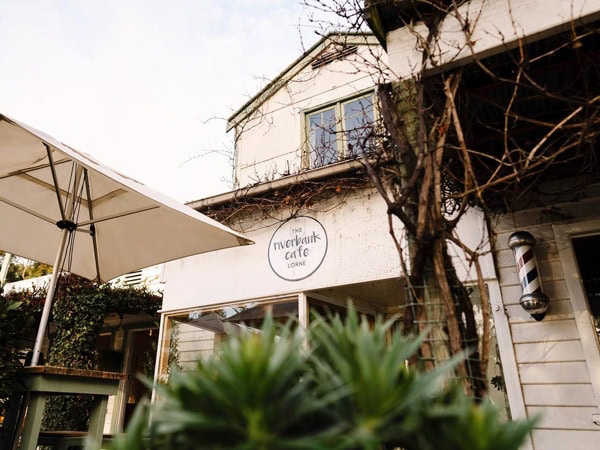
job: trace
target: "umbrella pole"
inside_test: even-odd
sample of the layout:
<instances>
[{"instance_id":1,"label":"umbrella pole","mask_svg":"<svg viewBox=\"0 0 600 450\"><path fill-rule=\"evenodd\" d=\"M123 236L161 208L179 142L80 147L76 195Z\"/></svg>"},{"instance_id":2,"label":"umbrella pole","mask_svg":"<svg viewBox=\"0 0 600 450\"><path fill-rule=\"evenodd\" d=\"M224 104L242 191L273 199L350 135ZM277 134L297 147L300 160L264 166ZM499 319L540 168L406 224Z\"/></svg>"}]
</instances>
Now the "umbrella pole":
<instances>
[{"instance_id":1,"label":"umbrella pole","mask_svg":"<svg viewBox=\"0 0 600 450\"><path fill-rule=\"evenodd\" d=\"M40 355L45 333L48 323L53 299L61 269L61 261L64 255L66 245L70 231L65 227L62 231L58 250L52 274L48 288L46 297L35 341L31 363L31 366L38 365Z\"/></svg>"},{"instance_id":2,"label":"umbrella pole","mask_svg":"<svg viewBox=\"0 0 600 450\"><path fill-rule=\"evenodd\" d=\"M11 261L12 255L11 253L5 253L3 259L2 263L2 267L0 271L0 292L5 283Z\"/></svg>"}]
</instances>

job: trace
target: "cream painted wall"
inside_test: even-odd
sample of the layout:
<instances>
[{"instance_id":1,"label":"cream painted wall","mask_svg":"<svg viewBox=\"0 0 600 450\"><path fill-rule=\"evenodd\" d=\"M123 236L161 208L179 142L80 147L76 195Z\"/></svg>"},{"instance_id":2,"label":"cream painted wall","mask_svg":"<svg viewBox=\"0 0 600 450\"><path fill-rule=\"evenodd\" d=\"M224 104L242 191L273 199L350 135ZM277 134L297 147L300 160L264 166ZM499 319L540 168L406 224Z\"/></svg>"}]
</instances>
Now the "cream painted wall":
<instances>
[{"instance_id":1,"label":"cream painted wall","mask_svg":"<svg viewBox=\"0 0 600 450\"><path fill-rule=\"evenodd\" d=\"M355 195L338 207L336 198L328 204L318 204L321 210L332 208L329 212L306 212L301 214L311 216L322 224L328 234L328 248L324 261L314 274L301 281L286 281L277 276L269 266L268 257L268 245L273 234L281 222L272 220L258 221L252 230L244 230L245 235L255 241L254 245L223 250L195 256L168 263L165 267L165 286L163 310L167 311L263 297L360 282L401 276L398 257L389 235L385 204L376 193L363 192Z\"/></svg>"},{"instance_id":2,"label":"cream painted wall","mask_svg":"<svg viewBox=\"0 0 600 450\"><path fill-rule=\"evenodd\" d=\"M437 48L433 57L427 64L425 71L435 71L442 67L447 69L455 65L465 64L473 59L474 54L481 58L516 46L521 38L526 41L542 38L560 30L569 30L573 22L577 24L585 23L600 18L600 2L596 0L472 0L460 6L458 14L450 14L441 26L441 35L437 42ZM386 38L390 69L394 78L407 78L421 72L422 51L419 42L427 33L426 26L418 25L414 27L403 27L390 32ZM467 41L463 26L468 22L471 28L471 38Z\"/></svg>"},{"instance_id":3,"label":"cream painted wall","mask_svg":"<svg viewBox=\"0 0 600 450\"><path fill-rule=\"evenodd\" d=\"M317 205L320 211L305 211L300 214L315 218L322 224L328 235L328 250L322 265L314 274L301 281L287 281L278 277L269 266L267 251L270 239L281 222L272 220L257 220L250 229L241 229L246 236L255 241L254 245L223 250L195 256L168 263L165 267L165 286L163 310L168 311L305 291L322 288L401 276L398 253L388 232L386 205L378 194L372 191L363 191L353 195L340 204L337 198L327 203ZM459 228L459 232L473 248L486 242L482 224L477 213L467 215ZM482 259L482 267L487 278L494 278L493 264L489 252ZM474 275L466 264L458 264L459 277L466 279ZM396 233L401 234L399 223ZM284 211L282 218L290 212Z\"/></svg>"},{"instance_id":4,"label":"cream painted wall","mask_svg":"<svg viewBox=\"0 0 600 450\"><path fill-rule=\"evenodd\" d=\"M342 99L348 98L370 89L374 90L376 83L382 79L380 71L385 69L385 62L378 63L377 58L383 58L381 48L377 45L359 45L357 53L346 59L333 62L314 70L308 65L303 69L283 88L278 90L246 121L236 127L236 167L235 171L238 187L243 187L262 181L271 180L285 174L296 174L302 169L301 157L304 146L303 138L304 114L307 110L317 108Z\"/></svg>"}]
</instances>

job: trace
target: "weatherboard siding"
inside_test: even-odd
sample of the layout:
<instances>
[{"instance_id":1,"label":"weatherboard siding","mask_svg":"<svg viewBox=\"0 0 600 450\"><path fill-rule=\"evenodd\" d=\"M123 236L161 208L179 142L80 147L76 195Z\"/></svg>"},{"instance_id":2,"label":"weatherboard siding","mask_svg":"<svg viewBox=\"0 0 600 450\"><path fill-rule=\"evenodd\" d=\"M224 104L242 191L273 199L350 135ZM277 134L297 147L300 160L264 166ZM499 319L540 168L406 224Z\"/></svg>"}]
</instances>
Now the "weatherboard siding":
<instances>
[{"instance_id":1,"label":"weatherboard siding","mask_svg":"<svg viewBox=\"0 0 600 450\"><path fill-rule=\"evenodd\" d=\"M598 450L600 437L598 431L592 431L584 429L571 429L567 428L559 429L555 428L549 429L544 429L538 426L532 432L532 436L535 450Z\"/></svg>"},{"instance_id":2,"label":"weatherboard siding","mask_svg":"<svg viewBox=\"0 0 600 450\"><path fill-rule=\"evenodd\" d=\"M177 324L178 331L177 338L177 348L179 356L178 361L179 366L183 371L192 370L196 365L197 359L205 359L213 353L216 343L215 334L184 323Z\"/></svg>"},{"instance_id":3,"label":"weatherboard siding","mask_svg":"<svg viewBox=\"0 0 600 450\"><path fill-rule=\"evenodd\" d=\"M540 417L531 434L533 449L600 449L600 427L593 422L592 416L597 415L599 402L593 388L586 352L582 344L580 323L576 319L573 305L565 279L565 268L561 260L553 226L564 222L549 219L548 210L537 208L498 217L495 225L496 237L496 258L497 270L505 313L508 319L512 343L503 342L499 345L512 345L515 357L525 410L528 417ZM509 236L516 230L529 232L538 240L535 249L543 290L550 299L549 309L543 321L535 321L520 305L521 287L518 279L513 255L507 244ZM600 211L600 198L588 198L585 202L558 204L556 210L568 217L570 223L597 217ZM587 352L597 350L588 348Z\"/></svg>"}]
</instances>

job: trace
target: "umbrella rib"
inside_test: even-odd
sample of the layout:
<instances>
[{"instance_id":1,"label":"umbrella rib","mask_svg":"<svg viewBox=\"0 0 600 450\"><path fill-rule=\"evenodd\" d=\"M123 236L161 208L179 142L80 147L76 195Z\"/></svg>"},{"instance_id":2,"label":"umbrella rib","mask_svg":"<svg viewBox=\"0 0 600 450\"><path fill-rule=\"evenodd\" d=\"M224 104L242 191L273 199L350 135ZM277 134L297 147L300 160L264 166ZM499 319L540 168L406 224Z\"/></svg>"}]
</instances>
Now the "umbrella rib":
<instances>
[{"instance_id":1,"label":"umbrella rib","mask_svg":"<svg viewBox=\"0 0 600 450\"><path fill-rule=\"evenodd\" d=\"M36 217L51 224L55 224L55 221L43 215L38 213L35 211L24 206L18 204L0 195L0 201L26 213Z\"/></svg>"},{"instance_id":2,"label":"umbrella rib","mask_svg":"<svg viewBox=\"0 0 600 450\"><path fill-rule=\"evenodd\" d=\"M61 189L57 186L55 186L31 175L30 173L38 170L50 168L52 169L53 164L54 166L70 162L70 160L61 160L52 164L46 164L45 164L22 170L12 172L8 175L0 176L0 180L12 177L19 177L27 181L42 187L53 192L59 192L60 195L69 196L68 192ZM31 210L12 202L8 199L2 198L1 201L51 223L55 223L56 222ZM64 217L64 215L61 207L61 216ZM59 200L59 205L63 204Z\"/></svg>"},{"instance_id":3,"label":"umbrella rib","mask_svg":"<svg viewBox=\"0 0 600 450\"><path fill-rule=\"evenodd\" d=\"M88 220L77 223L77 228L98 223L123 217L159 208L159 206L154 205L152 206L144 207L124 212L98 218L92 218ZM0 195L0 201L9 205L26 213L36 217L51 224L56 225L55 221L24 206L18 204ZM91 216L91 205L90 207L90 218Z\"/></svg>"},{"instance_id":4,"label":"umbrella rib","mask_svg":"<svg viewBox=\"0 0 600 450\"><path fill-rule=\"evenodd\" d=\"M101 279L100 274L99 257L98 253L97 236L96 237L94 222L90 226L90 235L91 235L94 252L94 259L96 270L97 280L100 281ZM94 216L93 205L91 199L91 193L87 169L84 169L84 181L86 192L88 207L88 213L90 220L94 220Z\"/></svg>"},{"instance_id":5,"label":"umbrella rib","mask_svg":"<svg viewBox=\"0 0 600 450\"><path fill-rule=\"evenodd\" d=\"M97 206L107 201L109 201L121 195L128 194L126 193L128 192L121 188L119 188L111 191L105 194L104 195L93 200L93 206Z\"/></svg>"},{"instance_id":6,"label":"umbrella rib","mask_svg":"<svg viewBox=\"0 0 600 450\"><path fill-rule=\"evenodd\" d=\"M21 178L45 188L51 191L56 192L57 188L51 184L44 181L40 179L26 173L21 173L23 174L19 174ZM58 188L58 191L63 195L67 196L68 192L63 190L63 189Z\"/></svg>"},{"instance_id":7,"label":"umbrella rib","mask_svg":"<svg viewBox=\"0 0 600 450\"><path fill-rule=\"evenodd\" d=\"M148 211L160 208L156 205L152 205L154 206L143 207L131 210L102 217L85 221L79 222L76 226L84 226L98 223L123 217Z\"/></svg>"},{"instance_id":8,"label":"umbrella rib","mask_svg":"<svg viewBox=\"0 0 600 450\"><path fill-rule=\"evenodd\" d=\"M16 176L27 174L30 172L34 172L40 170L49 168L50 164L46 163L41 165L33 166L28 168L10 172L4 175L0 175L0 180ZM63 159L58 161L54 161L54 165L57 166L61 164L72 162L72 160L68 159Z\"/></svg>"},{"instance_id":9,"label":"umbrella rib","mask_svg":"<svg viewBox=\"0 0 600 450\"><path fill-rule=\"evenodd\" d=\"M51 172L54 183L55 190L58 202L62 220L64 221L68 219L65 214L65 209L61 197L60 188L57 177L51 150L48 144L44 143L47 153L48 158L50 165Z\"/></svg>"}]
</instances>

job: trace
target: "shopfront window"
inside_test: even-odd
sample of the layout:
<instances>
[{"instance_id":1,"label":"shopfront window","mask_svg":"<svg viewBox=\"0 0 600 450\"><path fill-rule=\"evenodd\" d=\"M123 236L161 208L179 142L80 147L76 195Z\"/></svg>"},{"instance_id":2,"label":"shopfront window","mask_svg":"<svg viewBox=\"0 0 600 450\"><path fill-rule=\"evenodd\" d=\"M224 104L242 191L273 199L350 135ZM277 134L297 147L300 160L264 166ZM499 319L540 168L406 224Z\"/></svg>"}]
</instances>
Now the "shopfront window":
<instances>
[{"instance_id":1,"label":"shopfront window","mask_svg":"<svg viewBox=\"0 0 600 450\"><path fill-rule=\"evenodd\" d=\"M173 367L186 372L194 368L196 360L208 357L218 351L219 347L230 335L238 333L242 330L259 330L269 311L276 322L285 323L289 320L298 318L298 300L295 298L276 301L242 303L210 308L200 308L195 310L167 315L161 344L160 353L159 381L166 382Z\"/></svg>"},{"instance_id":2,"label":"shopfront window","mask_svg":"<svg viewBox=\"0 0 600 450\"><path fill-rule=\"evenodd\" d=\"M326 320L337 315L345 320L347 313L347 308L343 301L324 298L318 299L309 295L305 297L295 295L275 300L247 302L188 310L165 315L159 353L158 381L166 383L173 367L183 372L195 369L197 360L207 358L219 351L220 346L232 336L244 330L259 332L265 318L269 312L276 322L284 324L291 320L296 325L307 327L316 314ZM367 312L363 307L357 306L359 313L373 322L376 316L376 311ZM306 302L305 307L300 307L302 302ZM299 315L301 309L305 314Z\"/></svg>"}]
</instances>

